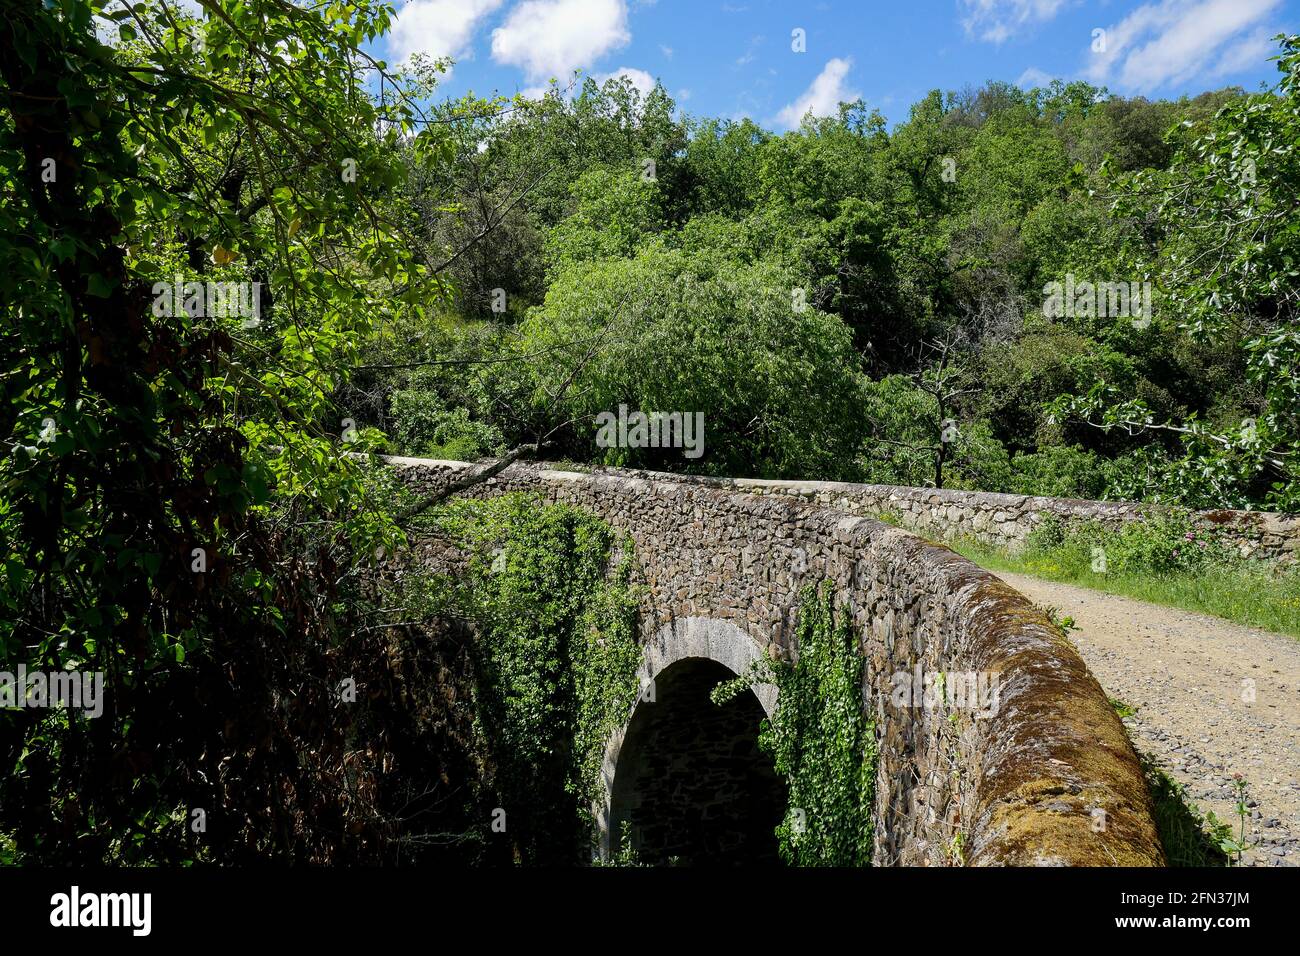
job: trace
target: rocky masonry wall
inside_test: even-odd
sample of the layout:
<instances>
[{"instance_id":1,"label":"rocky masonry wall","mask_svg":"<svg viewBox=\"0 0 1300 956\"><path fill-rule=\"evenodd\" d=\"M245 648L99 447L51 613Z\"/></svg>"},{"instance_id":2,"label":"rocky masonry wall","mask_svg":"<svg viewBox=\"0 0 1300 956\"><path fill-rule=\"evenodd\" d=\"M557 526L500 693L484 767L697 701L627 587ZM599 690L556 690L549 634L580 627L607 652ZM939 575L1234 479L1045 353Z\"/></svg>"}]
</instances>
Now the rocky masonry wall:
<instances>
[{"instance_id":1,"label":"rocky masonry wall","mask_svg":"<svg viewBox=\"0 0 1300 956\"><path fill-rule=\"evenodd\" d=\"M661 476L566 472L518 463L469 493L482 497L520 490L587 509L633 537L644 592L642 635L687 617L732 621L768 652L790 654L801 586L830 581L838 605L851 613L866 662L863 703L875 711L880 746L875 861L882 865L1002 864L1155 865L1163 862L1142 773L1116 713L1070 643L1021 594L954 553L884 523L783 494L757 495ZM898 702L898 676L980 674L997 684L997 706L985 711L915 698ZM462 463L389 459L404 484L418 492L430 491L468 467Z\"/></svg>"},{"instance_id":2,"label":"rocky masonry wall","mask_svg":"<svg viewBox=\"0 0 1300 956\"><path fill-rule=\"evenodd\" d=\"M607 469L607 473L665 478L754 494L796 498L861 516L887 516L890 522L938 540L968 538L1016 550L1023 545L1030 532L1047 517L1071 521L1094 521L1117 528L1160 509L1156 506L1132 502L1106 502L940 489L835 482L669 476L660 473ZM1291 562L1300 561L1300 515L1255 511L1211 510L1192 513L1193 524L1214 532L1235 545L1243 556Z\"/></svg>"}]
</instances>

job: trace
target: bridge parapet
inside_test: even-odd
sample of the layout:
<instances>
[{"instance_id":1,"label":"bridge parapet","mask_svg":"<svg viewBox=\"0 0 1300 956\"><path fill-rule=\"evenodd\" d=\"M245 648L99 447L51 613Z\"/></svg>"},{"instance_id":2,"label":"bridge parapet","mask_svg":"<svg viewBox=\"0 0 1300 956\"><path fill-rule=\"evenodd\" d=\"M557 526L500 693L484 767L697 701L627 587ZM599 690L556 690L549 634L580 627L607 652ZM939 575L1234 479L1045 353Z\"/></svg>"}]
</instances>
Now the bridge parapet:
<instances>
[{"instance_id":1,"label":"bridge parapet","mask_svg":"<svg viewBox=\"0 0 1300 956\"><path fill-rule=\"evenodd\" d=\"M642 632L650 656L657 636L689 621L725 621L749 636L758 652L791 654L801 587L831 581L837 604L851 613L865 662L864 703L875 714L880 750L875 861L882 865L1159 865L1163 858L1141 769L1118 717L1074 648L1044 614L1002 581L951 551L877 520L823 506L803 495L758 495L705 482L652 474L580 473L518 463L468 493L482 498L520 490L586 509L632 537L644 592ZM425 493L472 467L465 463L396 458L389 460L407 486ZM949 690L959 681L971 693L956 697Z\"/></svg>"},{"instance_id":2,"label":"bridge parapet","mask_svg":"<svg viewBox=\"0 0 1300 956\"><path fill-rule=\"evenodd\" d=\"M605 469L605 473L644 477L651 476L758 495L793 498L854 514L869 516L889 515L892 523L940 541L966 538L1014 550L1021 548L1034 528L1049 517L1067 522L1094 522L1116 530L1124 525L1168 509L1161 506L1129 501L1101 501L956 490L841 482L681 476L635 470ZM1191 525L1211 532L1236 548L1243 557L1291 563L1300 561L1300 515L1273 512L1217 509L1190 512Z\"/></svg>"}]
</instances>

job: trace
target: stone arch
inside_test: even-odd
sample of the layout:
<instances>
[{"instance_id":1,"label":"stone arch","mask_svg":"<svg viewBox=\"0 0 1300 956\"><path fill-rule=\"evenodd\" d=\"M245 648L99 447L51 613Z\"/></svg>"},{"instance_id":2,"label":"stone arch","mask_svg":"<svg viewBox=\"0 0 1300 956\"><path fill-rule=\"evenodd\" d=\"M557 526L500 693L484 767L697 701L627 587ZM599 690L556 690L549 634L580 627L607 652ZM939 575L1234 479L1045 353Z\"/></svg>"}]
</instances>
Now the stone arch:
<instances>
[{"instance_id":1,"label":"stone arch","mask_svg":"<svg viewBox=\"0 0 1300 956\"><path fill-rule=\"evenodd\" d=\"M833 581L836 605L847 604L869 669L864 695L875 700L897 672L1000 674L998 713L967 734L929 708L880 708L876 861L882 865L945 865L954 831L962 837L966 862L977 865L1030 865L1042 862L1045 845L1055 861L1075 865L1162 865L1165 861L1139 761L1116 713L1082 659L1046 616L1005 583L949 550L868 516L910 505L915 515L953 507L952 492L861 485L711 478L602 469L583 474L536 464L483 465L390 458L401 481L418 496L452 491L471 470L479 469L468 493L485 499L520 490L591 512L631 537L644 587L643 620L680 620L648 645L645 670L652 676L687 661L713 661L738 645L716 630L736 635L725 623L688 619L715 614L748 627L759 642L737 654L744 662L768 642L789 648L794 642L800 582ZM457 573L466 557L446 542L422 541L417 557L439 573ZM623 736L615 735L606 764L606 786L614 782ZM1011 514L1022 500L998 495L997 508ZM703 657L684 657L684 646L703 642ZM609 802L596 797L598 820L606 824ZM1105 832L1093 828L1097 808L1107 811ZM1049 802L1033 798L1044 790L1064 795Z\"/></svg>"},{"instance_id":2,"label":"stone arch","mask_svg":"<svg viewBox=\"0 0 1300 956\"><path fill-rule=\"evenodd\" d=\"M618 842L618 831L636 815L664 817L659 831L681 827L692 832L673 835L691 844L693 838L715 843L705 855L712 861L729 857L715 844L726 844L735 862L775 861L775 837L772 832L784 809L784 786L757 747L757 729L763 717L774 715L777 688L761 683L720 709L707 702L708 690L722 680L745 673L764 653L757 641L731 621L687 616L664 625L645 645L637 682L643 688L654 686L654 699L638 698L627 722L609 737L601 770L602 795L596 810L600 858L607 858ZM663 842L661 834L647 839L659 847Z\"/></svg>"}]
</instances>

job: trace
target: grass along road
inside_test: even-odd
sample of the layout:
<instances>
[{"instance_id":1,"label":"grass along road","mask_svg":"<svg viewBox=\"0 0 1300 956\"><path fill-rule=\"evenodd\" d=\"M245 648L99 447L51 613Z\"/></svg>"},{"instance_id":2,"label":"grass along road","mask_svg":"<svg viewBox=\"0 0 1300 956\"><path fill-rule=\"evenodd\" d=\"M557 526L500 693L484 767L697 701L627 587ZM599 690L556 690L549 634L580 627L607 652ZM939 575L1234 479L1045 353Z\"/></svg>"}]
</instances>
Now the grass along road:
<instances>
[{"instance_id":1,"label":"grass along road","mask_svg":"<svg viewBox=\"0 0 1300 956\"><path fill-rule=\"evenodd\" d=\"M946 543L963 556L996 573L1021 574L1132 598L1139 601L1213 615L1241 624L1300 638L1300 568L1281 573L1265 562L1237 562L1172 573L1147 568L1099 573L1089 567L1090 558L1086 545L1013 554L968 540Z\"/></svg>"},{"instance_id":2,"label":"grass along road","mask_svg":"<svg viewBox=\"0 0 1300 956\"><path fill-rule=\"evenodd\" d=\"M1239 773L1249 781L1247 840L1252 845L1242 857L1245 865L1300 865L1300 644L1294 638L1229 622L1218 618L1019 574L997 571L1000 577L1039 605L1055 607L1060 616L1072 616L1078 629L1069 635L1107 693L1134 708L1137 714L1124 720L1136 748L1187 787L1188 796L1203 812L1210 810L1237 829L1232 774ZM1243 701L1243 681L1254 681L1254 702Z\"/></svg>"}]
</instances>

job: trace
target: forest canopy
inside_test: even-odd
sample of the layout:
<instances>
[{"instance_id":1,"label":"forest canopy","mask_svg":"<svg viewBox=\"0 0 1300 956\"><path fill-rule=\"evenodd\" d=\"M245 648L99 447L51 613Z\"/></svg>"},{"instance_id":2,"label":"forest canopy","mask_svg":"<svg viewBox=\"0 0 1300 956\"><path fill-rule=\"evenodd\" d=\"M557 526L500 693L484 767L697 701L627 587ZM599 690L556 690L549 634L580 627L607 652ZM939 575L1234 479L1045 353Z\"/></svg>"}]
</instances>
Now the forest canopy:
<instances>
[{"instance_id":1,"label":"forest canopy","mask_svg":"<svg viewBox=\"0 0 1300 956\"><path fill-rule=\"evenodd\" d=\"M721 475L848 480L1222 507L1296 508L1297 498L1296 153L1300 130L1295 40L1279 45L1280 84L1270 93L1228 88L1174 101L1121 97L1079 81L1026 91L1004 83L927 95L893 128L860 101L780 135L754 123L685 115L659 85L644 97L625 79L583 82L535 101L442 103L433 109L451 131L446 152L410 165L405 198L429 262L477 237L443 272L449 294L367 344L359 371L339 399L408 454L476 459L542 439L548 457ZM594 440L596 415L619 407L705 413L707 452L696 461L664 448L600 448Z\"/></svg>"}]
</instances>

